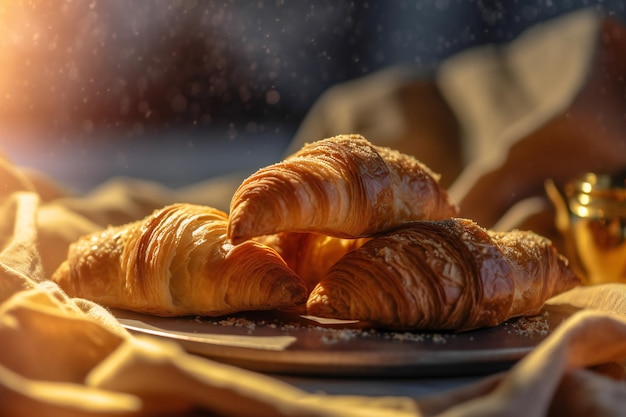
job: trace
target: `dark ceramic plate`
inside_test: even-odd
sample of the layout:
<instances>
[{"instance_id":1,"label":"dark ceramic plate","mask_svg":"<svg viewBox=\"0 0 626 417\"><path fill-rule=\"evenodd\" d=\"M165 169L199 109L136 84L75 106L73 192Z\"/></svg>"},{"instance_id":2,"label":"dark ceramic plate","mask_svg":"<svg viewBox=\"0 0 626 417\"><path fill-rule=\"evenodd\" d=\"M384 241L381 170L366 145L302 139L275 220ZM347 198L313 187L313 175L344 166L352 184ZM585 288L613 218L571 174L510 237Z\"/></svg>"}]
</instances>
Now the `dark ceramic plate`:
<instances>
[{"instance_id":1,"label":"dark ceramic plate","mask_svg":"<svg viewBox=\"0 0 626 417\"><path fill-rule=\"evenodd\" d=\"M376 377L419 377L480 375L507 369L538 345L576 310L569 306L546 305L542 314L537 317L512 319L497 327L460 333L371 331L355 322L320 323L300 315L278 312L249 312L221 318L197 317L165 318L146 315L120 310L112 311L123 326L132 332L152 335L180 343L188 352L260 372L315 376Z\"/></svg>"}]
</instances>

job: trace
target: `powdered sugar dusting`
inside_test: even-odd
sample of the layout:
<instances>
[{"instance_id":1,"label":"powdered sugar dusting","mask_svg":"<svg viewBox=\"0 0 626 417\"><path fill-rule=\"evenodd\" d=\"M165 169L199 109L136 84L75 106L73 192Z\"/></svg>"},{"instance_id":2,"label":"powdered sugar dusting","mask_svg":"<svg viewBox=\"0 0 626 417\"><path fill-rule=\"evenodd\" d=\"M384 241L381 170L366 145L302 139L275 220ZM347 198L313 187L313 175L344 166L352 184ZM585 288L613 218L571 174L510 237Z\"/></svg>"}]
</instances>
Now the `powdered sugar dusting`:
<instances>
[{"instance_id":1,"label":"powdered sugar dusting","mask_svg":"<svg viewBox=\"0 0 626 417\"><path fill-rule=\"evenodd\" d=\"M508 329L509 333L513 333L519 335L528 337L537 336L546 336L550 330L550 325L548 321L549 313L545 311L543 314L530 317L521 317L515 320L505 323Z\"/></svg>"},{"instance_id":2,"label":"powdered sugar dusting","mask_svg":"<svg viewBox=\"0 0 626 417\"><path fill-rule=\"evenodd\" d=\"M334 344L359 338L366 339L377 339L404 342L424 342L428 341L439 344L446 343L449 338L454 338L456 334L452 333L418 332L378 330L373 328L358 328L330 326L325 327L312 320L310 321L304 316L300 316L305 320L301 321L291 321L287 322L268 320L252 320L241 317L227 317L216 321L206 318L205 321L224 327L233 327L246 329L250 335L258 328L265 327L271 329L275 329L287 333L295 330L319 333L322 343L327 344ZM203 318L198 316L193 319L199 323L203 322Z\"/></svg>"}]
</instances>

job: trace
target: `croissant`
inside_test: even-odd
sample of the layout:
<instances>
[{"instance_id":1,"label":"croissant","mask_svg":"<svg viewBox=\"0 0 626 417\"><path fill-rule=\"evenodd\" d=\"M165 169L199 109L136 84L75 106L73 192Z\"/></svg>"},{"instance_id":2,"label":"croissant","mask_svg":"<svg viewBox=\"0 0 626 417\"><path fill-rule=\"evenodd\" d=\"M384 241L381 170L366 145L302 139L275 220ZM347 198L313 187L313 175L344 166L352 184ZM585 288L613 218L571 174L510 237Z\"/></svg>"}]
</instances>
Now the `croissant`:
<instances>
[{"instance_id":1,"label":"croissant","mask_svg":"<svg viewBox=\"0 0 626 417\"><path fill-rule=\"evenodd\" d=\"M369 241L359 248L343 256L312 291L306 305L308 313L315 316L362 320L381 328L412 330L448 330L459 331L495 326L513 317L534 315L540 312L546 299L579 285L579 279L568 265L567 259L557 252L551 241L532 232L518 231L495 233L481 227L471 220L454 218L445 220L413 222Z\"/></svg>"},{"instance_id":2,"label":"croissant","mask_svg":"<svg viewBox=\"0 0 626 417\"><path fill-rule=\"evenodd\" d=\"M308 144L283 161L261 169L245 179L236 191L231 200L228 236L234 244L254 237L286 231L313 232L344 238L352 238L368 236L412 220L449 218L457 214L458 208L449 201L448 194L439 184L439 176L413 157L388 148L374 146L360 135L340 135Z\"/></svg>"},{"instance_id":3,"label":"croissant","mask_svg":"<svg viewBox=\"0 0 626 417\"><path fill-rule=\"evenodd\" d=\"M315 287L322 277L326 275L331 266L348 252L361 246L371 238L344 239L316 233L296 232L282 232L277 234L261 236L255 239L276 250L290 267L305 283L309 292Z\"/></svg>"},{"instance_id":4,"label":"croissant","mask_svg":"<svg viewBox=\"0 0 626 417\"><path fill-rule=\"evenodd\" d=\"M142 220L126 225L114 227L83 237L69 247L67 260L53 274L52 279L71 296L86 298L110 307L121 308L161 316L199 315L219 316L241 311L275 309L302 304L306 301L307 292L303 281L293 273L275 250L254 241L246 241L235 247L226 240L227 215L222 211L209 207L187 204L175 204L163 208Z\"/></svg>"}]
</instances>

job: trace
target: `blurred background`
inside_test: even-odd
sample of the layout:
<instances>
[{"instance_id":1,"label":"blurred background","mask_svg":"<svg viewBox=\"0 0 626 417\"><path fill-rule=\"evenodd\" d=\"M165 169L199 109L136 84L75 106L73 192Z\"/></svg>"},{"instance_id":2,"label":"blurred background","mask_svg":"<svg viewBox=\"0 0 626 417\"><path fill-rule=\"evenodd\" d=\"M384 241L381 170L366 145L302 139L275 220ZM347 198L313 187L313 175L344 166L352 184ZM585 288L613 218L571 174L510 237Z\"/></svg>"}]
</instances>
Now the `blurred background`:
<instances>
[{"instance_id":1,"label":"blurred background","mask_svg":"<svg viewBox=\"0 0 626 417\"><path fill-rule=\"evenodd\" d=\"M626 1L578 0L437 0L357 1L335 0L303 1L266 0L250 1L153 0L61 1L0 1L0 151L20 165L36 168L77 191L86 191L110 177L122 175L155 180L174 188L235 170L252 170L277 161L316 99L329 87L394 65L408 64L425 73L452 54L479 44L508 42L530 26L580 7L592 7L619 18L626 16Z\"/></svg>"}]
</instances>

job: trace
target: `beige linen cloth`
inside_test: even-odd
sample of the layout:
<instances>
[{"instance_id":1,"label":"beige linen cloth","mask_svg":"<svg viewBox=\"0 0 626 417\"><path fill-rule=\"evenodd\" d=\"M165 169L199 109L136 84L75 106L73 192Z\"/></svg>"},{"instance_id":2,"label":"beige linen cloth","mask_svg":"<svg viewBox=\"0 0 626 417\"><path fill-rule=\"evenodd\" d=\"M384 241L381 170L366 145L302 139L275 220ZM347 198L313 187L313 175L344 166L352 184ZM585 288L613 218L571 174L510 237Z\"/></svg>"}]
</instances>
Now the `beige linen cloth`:
<instances>
[{"instance_id":1,"label":"beige linen cloth","mask_svg":"<svg viewBox=\"0 0 626 417\"><path fill-rule=\"evenodd\" d=\"M0 158L0 416L153 416L162 415L279 416L461 416L626 415L626 390L624 366L626 355L626 284L613 284L575 289L550 301L576 305L582 310L560 326L546 341L507 372L483 378L476 383L428 398L347 396L308 393L273 378L185 353L178 345L147 336L140 337L129 334L107 310L87 300L70 298L47 279L64 257L69 244L83 234L140 218L175 200L225 207L240 177L222 178L175 191L141 180L115 179L85 195L75 196L44 177L14 165L7 158ZM474 141L491 136L506 136L511 144L547 121L534 115L532 129L524 131L516 121L529 114L532 101L512 112L502 112L505 122L489 129L476 123L484 113L457 115L468 140ZM578 41L598 38L600 19L593 14L582 14L571 17L583 33L562 31ZM477 175L474 163L484 156L471 154L470 171L459 180L478 184L486 174ZM445 86L467 73L450 67L438 78ZM477 64L468 54L458 68L473 68L471 74L478 74ZM499 159L490 155L481 168L497 169ZM493 147L477 144L478 148L489 154ZM472 194L473 185L457 195ZM580 70L594 61L584 60ZM462 103L464 97L458 97L452 105ZM539 92L549 87L538 85Z\"/></svg>"}]
</instances>

